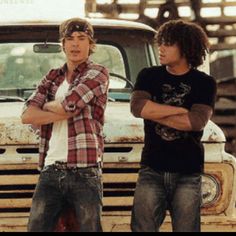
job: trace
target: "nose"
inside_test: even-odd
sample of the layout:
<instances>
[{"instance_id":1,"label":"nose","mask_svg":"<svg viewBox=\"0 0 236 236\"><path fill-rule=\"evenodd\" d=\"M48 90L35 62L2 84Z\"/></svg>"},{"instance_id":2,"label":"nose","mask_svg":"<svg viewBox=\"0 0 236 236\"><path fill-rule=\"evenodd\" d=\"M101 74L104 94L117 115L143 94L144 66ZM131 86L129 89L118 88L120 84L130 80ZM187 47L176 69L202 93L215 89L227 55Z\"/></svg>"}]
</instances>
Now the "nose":
<instances>
[{"instance_id":1,"label":"nose","mask_svg":"<svg viewBox=\"0 0 236 236\"><path fill-rule=\"evenodd\" d=\"M72 46L74 47L78 47L80 43L78 39L77 38L74 38L73 42L72 40Z\"/></svg>"},{"instance_id":2,"label":"nose","mask_svg":"<svg viewBox=\"0 0 236 236\"><path fill-rule=\"evenodd\" d=\"M74 47L78 47L79 45L79 43L75 41L73 41L72 46Z\"/></svg>"}]
</instances>

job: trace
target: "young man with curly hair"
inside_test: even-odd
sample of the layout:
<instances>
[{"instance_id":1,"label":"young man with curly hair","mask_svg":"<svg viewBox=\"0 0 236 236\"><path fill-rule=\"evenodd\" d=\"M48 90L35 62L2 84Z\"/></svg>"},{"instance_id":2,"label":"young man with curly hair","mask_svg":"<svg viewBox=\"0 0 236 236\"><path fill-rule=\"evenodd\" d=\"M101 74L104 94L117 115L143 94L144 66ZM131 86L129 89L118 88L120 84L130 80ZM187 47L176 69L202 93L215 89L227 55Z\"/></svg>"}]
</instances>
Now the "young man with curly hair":
<instances>
[{"instance_id":1,"label":"young man with curly hair","mask_svg":"<svg viewBox=\"0 0 236 236\"><path fill-rule=\"evenodd\" d=\"M145 138L141 161L141 167L135 191L131 223L132 231L158 231L166 215L166 210L169 210L172 222L172 229L176 232L182 232L186 231L193 232L200 231L201 181L201 176L204 166L204 149L201 140L204 128L213 113L216 93L216 83L213 77L196 69L204 62L209 46L208 39L203 29L197 24L180 20L172 20L162 25L157 34L157 41L159 53L159 60L161 65L142 69L138 75L134 90L131 97L131 111L135 117L144 118Z\"/></svg>"}]
</instances>

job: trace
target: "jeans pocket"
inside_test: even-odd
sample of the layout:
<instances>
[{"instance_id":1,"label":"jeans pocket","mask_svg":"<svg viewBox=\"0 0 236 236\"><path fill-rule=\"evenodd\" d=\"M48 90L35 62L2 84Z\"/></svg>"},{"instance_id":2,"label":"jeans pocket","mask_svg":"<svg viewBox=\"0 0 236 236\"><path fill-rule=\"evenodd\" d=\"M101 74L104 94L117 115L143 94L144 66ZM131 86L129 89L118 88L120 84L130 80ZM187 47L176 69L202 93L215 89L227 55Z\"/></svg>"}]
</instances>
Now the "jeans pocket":
<instances>
[{"instance_id":1,"label":"jeans pocket","mask_svg":"<svg viewBox=\"0 0 236 236\"><path fill-rule=\"evenodd\" d=\"M39 179L42 181L47 182L47 181L51 182L51 180L53 180L57 179L58 175L58 173L54 170L52 166L48 165L50 166L45 166L40 172L40 173Z\"/></svg>"},{"instance_id":2,"label":"jeans pocket","mask_svg":"<svg viewBox=\"0 0 236 236\"><path fill-rule=\"evenodd\" d=\"M194 190L196 194L197 195L201 193L201 173L194 173L192 174L182 175L179 179L178 184L179 184L185 188L190 190L191 188L193 192Z\"/></svg>"},{"instance_id":3,"label":"jeans pocket","mask_svg":"<svg viewBox=\"0 0 236 236\"><path fill-rule=\"evenodd\" d=\"M89 182L90 180L93 181L97 182L97 181L101 182L102 180L102 172L100 168L94 167L88 167L90 168L78 169L74 172L74 176L75 175L78 182L82 181L83 182Z\"/></svg>"},{"instance_id":4,"label":"jeans pocket","mask_svg":"<svg viewBox=\"0 0 236 236\"><path fill-rule=\"evenodd\" d=\"M100 204L102 204L103 190L102 178L99 175L95 174L96 175L92 174L90 175L86 175L86 178L85 175L83 180L88 189L92 190L93 193L99 198Z\"/></svg>"},{"instance_id":5,"label":"jeans pocket","mask_svg":"<svg viewBox=\"0 0 236 236\"><path fill-rule=\"evenodd\" d=\"M42 170L41 169L40 173L48 172L47 171L51 169L51 168L50 164L49 166L44 166Z\"/></svg>"}]
</instances>

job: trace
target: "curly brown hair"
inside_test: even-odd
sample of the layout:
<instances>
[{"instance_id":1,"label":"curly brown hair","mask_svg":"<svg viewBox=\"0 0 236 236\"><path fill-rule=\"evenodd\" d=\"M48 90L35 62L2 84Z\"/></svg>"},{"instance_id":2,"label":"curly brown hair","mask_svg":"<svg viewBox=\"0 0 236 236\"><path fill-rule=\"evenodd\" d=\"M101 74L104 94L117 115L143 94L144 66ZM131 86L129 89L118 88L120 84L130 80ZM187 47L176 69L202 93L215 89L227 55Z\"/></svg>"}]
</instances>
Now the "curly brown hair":
<instances>
[{"instance_id":1,"label":"curly brown hair","mask_svg":"<svg viewBox=\"0 0 236 236\"><path fill-rule=\"evenodd\" d=\"M203 62L206 57L206 55L209 51L210 44L209 43L208 38L205 32L201 26L195 23L182 20L170 20L162 25L159 29L157 33L156 38L158 45L164 44L169 45L177 44L180 50L182 56L185 56L189 64L194 68L195 68L203 64Z\"/></svg>"}]
</instances>

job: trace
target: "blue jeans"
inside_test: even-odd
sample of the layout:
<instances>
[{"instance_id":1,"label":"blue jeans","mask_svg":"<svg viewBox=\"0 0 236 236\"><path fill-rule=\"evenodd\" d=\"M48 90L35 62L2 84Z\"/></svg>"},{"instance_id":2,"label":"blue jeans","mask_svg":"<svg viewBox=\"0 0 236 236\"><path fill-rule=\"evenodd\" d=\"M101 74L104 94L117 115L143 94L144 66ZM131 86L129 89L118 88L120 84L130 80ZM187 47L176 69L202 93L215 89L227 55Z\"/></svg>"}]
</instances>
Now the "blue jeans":
<instances>
[{"instance_id":1,"label":"blue jeans","mask_svg":"<svg viewBox=\"0 0 236 236\"><path fill-rule=\"evenodd\" d=\"M160 227L163 222L166 215L166 210L168 209L170 213L172 224L172 228L174 232L200 232L200 218L201 196L201 173L186 174L163 172L157 172L148 167L142 167L139 172L139 175L135 191L133 209L132 208L131 226L132 232L158 232Z\"/></svg>"},{"instance_id":2,"label":"blue jeans","mask_svg":"<svg viewBox=\"0 0 236 236\"><path fill-rule=\"evenodd\" d=\"M74 170L56 170L51 166L47 166L41 171L38 184L37 185L33 197L28 226L28 231L33 232L53 232L64 207L69 205L73 207L75 211L79 229L81 232L102 231L101 221L102 203L102 190L101 169L96 167L82 168Z\"/></svg>"}]
</instances>

